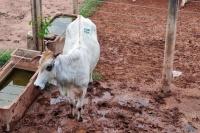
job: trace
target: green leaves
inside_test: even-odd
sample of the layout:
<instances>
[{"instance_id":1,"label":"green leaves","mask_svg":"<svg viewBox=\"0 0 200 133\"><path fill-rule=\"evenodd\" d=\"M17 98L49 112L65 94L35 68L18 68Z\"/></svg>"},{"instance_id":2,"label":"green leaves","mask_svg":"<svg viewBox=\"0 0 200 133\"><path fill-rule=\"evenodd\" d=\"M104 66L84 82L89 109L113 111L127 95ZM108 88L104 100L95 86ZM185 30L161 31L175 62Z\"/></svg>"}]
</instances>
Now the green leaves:
<instances>
[{"instance_id":1,"label":"green leaves","mask_svg":"<svg viewBox=\"0 0 200 133\"><path fill-rule=\"evenodd\" d=\"M43 38L47 35L49 34L49 32L48 27L51 26L51 22L50 18L44 18L41 23L41 24L39 28L39 34L35 35L38 37ZM31 20L30 22L29 20L29 25L33 24L36 25L37 23L37 21L35 21ZM40 18L41 17L38 17L38 21Z\"/></svg>"}]
</instances>

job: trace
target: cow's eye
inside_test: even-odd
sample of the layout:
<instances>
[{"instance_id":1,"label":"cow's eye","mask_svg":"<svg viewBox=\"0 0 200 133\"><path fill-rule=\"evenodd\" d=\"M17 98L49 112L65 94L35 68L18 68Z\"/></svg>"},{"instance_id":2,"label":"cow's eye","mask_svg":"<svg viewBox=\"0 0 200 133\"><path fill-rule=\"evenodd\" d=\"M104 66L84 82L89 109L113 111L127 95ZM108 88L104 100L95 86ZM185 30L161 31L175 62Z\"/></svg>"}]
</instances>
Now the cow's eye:
<instances>
[{"instance_id":1,"label":"cow's eye","mask_svg":"<svg viewBox=\"0 0 200 133\"><path fill-rule=\"evenodd\" d=\"M51 71L53 66L51 64L47 66L46 69L47 71Z\"/></svg>"}]
</instances>

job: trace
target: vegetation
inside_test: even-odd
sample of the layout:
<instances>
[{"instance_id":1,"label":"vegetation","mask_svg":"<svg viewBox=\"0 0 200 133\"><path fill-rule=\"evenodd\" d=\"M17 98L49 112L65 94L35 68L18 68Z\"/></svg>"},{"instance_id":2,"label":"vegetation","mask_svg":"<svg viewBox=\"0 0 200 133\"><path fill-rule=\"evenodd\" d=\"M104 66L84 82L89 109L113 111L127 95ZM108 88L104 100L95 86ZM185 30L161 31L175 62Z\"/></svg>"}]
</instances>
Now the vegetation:
<instances>
[{"instance_id":1,"label":"vegetation","mask_svg":"<svg viewBox=\"0 0 200 133\"><path fill-rule=\"evenodd\" d=\"M98 73L93 72L93 73L92 77L94 81L101 81L103 79L103 75Z\"/></svg>"},{"instance_id":2,"label":"vegetation","mask_svg":"<svg viewBox=\"0 0 200 133\"><path fill-rule=\"evenodd\" d=\"M48 83L45 85L45 89L51 89L52 88L52 84Z\"/></svg>"},{"instance_id":3,"label":"vegetation","mask_svg":"<svg viewBox=\"0 0 200 133\"><path fill-rule=\"evenodd\" d=\"M51 26L51 22L50 18L44 18L41 23L40 27L39 28L39 34L37 36L41 38L44 38L47 34L48 36L49 32L48 27ZM30 22L29 20L29 25L34 24L36 25L37 23L37 21L35 21L31 20ZM41 17L37 18L40 19L40 18Z\"/></svg>"},{"instance_id":4,"label":"vegetation","mask_svg":"<svg viewBox=\"0 0 200 133\"><path fill-rule=\"evenodd\" d=\"M94 12L98 10L98 9L102 4L105 0L94 0L96 1L92 0L84 0L84 2L80 5L79 10L79 14L85 17L90 17Z\"/></svg>"},{"instance_id":5,"label":"vegetation","mask_svg":"<svg viewBox=\"0 0 200 133\"><path fill-rule=\"evenodd\" d=\"M5 64L10 60L11 56L10 56L13 51L14 50L11 50L7 51L0 51L0 67L4 65Z\"/></svg>"}]
</instances>

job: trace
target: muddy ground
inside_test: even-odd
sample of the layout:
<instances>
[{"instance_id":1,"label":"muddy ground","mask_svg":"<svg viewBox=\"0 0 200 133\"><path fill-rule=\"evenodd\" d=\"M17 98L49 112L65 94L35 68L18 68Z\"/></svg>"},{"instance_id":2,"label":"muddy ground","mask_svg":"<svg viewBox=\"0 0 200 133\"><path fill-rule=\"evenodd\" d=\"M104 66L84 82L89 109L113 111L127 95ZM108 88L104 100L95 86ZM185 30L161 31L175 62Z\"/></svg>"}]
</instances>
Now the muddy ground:
<instances>
[{"instance_id":1,"label":"muddy ground","mask_svg":"<svg viewBox=\"0 0 200 133\"><path fill-rule=\"evenodd\" d=\"M167 14L167 0L150 0L146 1L138 0L133 3L132 0L107 0L94 15L90 17L96 25L98 30L98 36L101 47L101 57L95 71L103 75L103 79L95 82L89 85L87 94L84 101L83 122L77 122L76 119L69 119L67 115L69 111L69 105L66 97L60 96L55 86L50 90L43 91L41 94L33 103L22 118L16 125L12 133L24 133L28 132L43 133L54 133L61 132L66 133L71 132L78 133L92 132L101 133L101 132L110 133L180 133L189 132L200 133L200 80L200 54L198 54L200 47L200 2L189 2L186 7L180 10L177 28L177 40L175 50L174 70L183 72L181 76L173 78L172 90L170 94L164 95L160 92L161 84L163 58L165 39L165 33Z\"/></svg>"}]
</instances>

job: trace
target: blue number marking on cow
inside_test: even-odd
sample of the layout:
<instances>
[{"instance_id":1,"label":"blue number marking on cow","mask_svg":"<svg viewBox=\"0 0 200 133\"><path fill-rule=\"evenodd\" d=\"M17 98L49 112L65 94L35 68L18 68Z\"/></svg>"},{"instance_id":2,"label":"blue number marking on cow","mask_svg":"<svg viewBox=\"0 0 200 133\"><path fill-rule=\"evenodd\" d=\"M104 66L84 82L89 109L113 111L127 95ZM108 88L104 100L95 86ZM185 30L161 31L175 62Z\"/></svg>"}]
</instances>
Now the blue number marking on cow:
<instances>
[{"instance_id":1,"label":"blue number marking on cow","mask_svg":"<svg viewBox=\"0 0 200 133\"><path fill-rule=\"evenodd\" d=\"M84 33L89 34L90 34L90 29L86 28L84 28Z\"/></svg>"}]
</instances>

